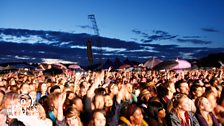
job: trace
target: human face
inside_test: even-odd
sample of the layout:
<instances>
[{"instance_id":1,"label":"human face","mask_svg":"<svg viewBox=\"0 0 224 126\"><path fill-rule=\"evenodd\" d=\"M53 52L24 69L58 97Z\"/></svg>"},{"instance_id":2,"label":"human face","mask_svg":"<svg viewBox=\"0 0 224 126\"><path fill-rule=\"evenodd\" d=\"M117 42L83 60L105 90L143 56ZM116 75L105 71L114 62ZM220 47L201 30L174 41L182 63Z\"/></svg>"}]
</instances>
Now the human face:
<instances>
[{"instance_id":1,"label":"human face","mask_svg":"<svg viewBox=\"0 0 224 126\"><path fill-rule=\"evenodd\" d=\"M212 93L207 97L208 100L211 104L212 108L215 108L217 106L216 99L215 95Z\"/></svg>"},{"instance_id":2,"label":"human face","mask_svg":"<svg viewBox=\"0 0 224 126\"><path fill-rule=\"evenodd\" d=\"M133 115L131 116L133 116L133 120L134 124L139 125L141 125L143 120L143 117L142 112L140 108L137 108Z\"/></svg>"},{"instance_id":3,"label":"human face","mask_svg":"<svg viewBox=\"0 0 224 126\"><path fill-rule=\"evenodd\" d=\"M78 117L74 116L66 119L69 126L79 126L79 122L80 123L78 119Z\"/></svg>"},{"instance_id":4,"label":"human face","mask_svg":"<svg viewBox=\"0 0 224 126\"><path fill-rule=\"evenodd\" d=\"M203 93L203 88L202 87L198 87L195 92L195 96L197 97L201 97Z\"/></svg>"},{"instance_id":5,"label":"human face","mask_svg":"<svg viewBox=\"0 0 224 126\"><path fill-rule=\"evenodd\" d=\"M115 93L115 96L118 92L118 86L117 85L113 85L115 86L111 89L114 95Z\"/></svg>"},{"instance_id":6,"label":"human face","mask_svg":"<svg viewBox=\"0 0 224 126\"><path fill-rule=\"evenodd\" d=\"M104 115L102 115L104 114L100 112L96 112L94 115L94 121L93 119L94 126L105 126L106 124L106 119Z\"/></svg>"},{"instance_id":7,"label":"human face","mask_svg":"<svg viewBox=\"0 0 224 126\"><path fill-rule=\"evenodd\" d=\"M105 95L107 96L104 96L104 100L106 108L107 107L111 107L113 105L113 101L111 97L109 95Z\"/></svg>"},{"instance_id":8,"label":"human face","mask_svg":"<svg viewBox=\"0 0 224 126\"><path fill-rule=\"evenodd\" d=\"M23 84L21 88L21 93L24 94L28 94L29 90L29 85L27 84Z\"/></svg>"},{"instance_id":9,"label":"human face","mask_svg":"<svg viewBox=\"0 0 224 126\"><path fill-rule=\"evenodd\" d=\"M179 108L184 111L191 111L191 103L190 99L186 96L185 98L185 96L182 98L182 102L179 104Z\"/></svg>"},{"instance_id":10,"label":"human face","mask_svg":"<svg viewBox=\"0 0 224 126\"><path fill-rule=\"evenodd\" d=\"M212 108L211 104L208 100L207 98L203 98L202 100L202 104L201 107L202 105L201 109L203 109L203 110L208 112L212 112Z\"/></svg>"},{"instance_id":11,"label":"human face","mask_svg":"<svg viewBox=\"0 0 224 126\"><path fill-rule=\"evenodd\" d=\"M47 84L43 83L41 86L41 90L42 92L46 92L47 90Z\"/></svg>"},{"instance_id":12,"label":"human face","mask_svg":"<svg viewBox=\"0 0 224 126\"><path fill-rule=\"evenodd\" d=\"M180 86L180 93L188 95L189 93L189 87L187 83L181 83Z\"/></svg>"}]
</instances>

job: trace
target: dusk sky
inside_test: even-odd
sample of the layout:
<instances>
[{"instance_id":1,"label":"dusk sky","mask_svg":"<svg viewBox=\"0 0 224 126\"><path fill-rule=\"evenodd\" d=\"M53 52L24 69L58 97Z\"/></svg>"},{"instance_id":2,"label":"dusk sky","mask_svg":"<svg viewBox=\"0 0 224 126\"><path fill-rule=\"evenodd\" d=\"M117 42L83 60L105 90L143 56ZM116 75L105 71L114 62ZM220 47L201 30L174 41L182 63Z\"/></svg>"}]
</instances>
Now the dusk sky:
<instances>
[{"instance_id":1,"label":"dusk sky","mask_svg":"<svg viewBox=\"0 0 224 126\"><path fill-rule=\"evenodd\" d=\"M160 47L160 49L168 47L183 48L189 50L195 48L199 49L193 53L205 48L220 48L224 48L224 0L64 0L0 0L0 28L10 28L35 30L56 31L60 31L72 33L81 33L94 34L91 21L87 18L89 14L95 14L96 19L99 30L100 36L110 38L114 38L129 42L133 42L141 46L148 45L155 47ZM6 40L2 36L2 40Z\"/></svg>"},{"instance_id":2,"label":"dusk sky","mask_svg":"<svg viewBox=\"0 0 224 126\"><path fill-rule=\"evenodd\" d=\"M59 0L0 0L0 13L1 17L0 24L0 28L17 28L37 30L45 30L62 31L80 33L86 33L93 34L93 30L90 29L91 23L87 18L89 14L95 14L99 30L100 30L100 35L104 37L117 38L123 40L159 44L176 44L184 47L188 46L193 47L224 47L224 0L142 0L138 1L134 0L67 0L65 1Z\"/></svg>"}]
</instances>

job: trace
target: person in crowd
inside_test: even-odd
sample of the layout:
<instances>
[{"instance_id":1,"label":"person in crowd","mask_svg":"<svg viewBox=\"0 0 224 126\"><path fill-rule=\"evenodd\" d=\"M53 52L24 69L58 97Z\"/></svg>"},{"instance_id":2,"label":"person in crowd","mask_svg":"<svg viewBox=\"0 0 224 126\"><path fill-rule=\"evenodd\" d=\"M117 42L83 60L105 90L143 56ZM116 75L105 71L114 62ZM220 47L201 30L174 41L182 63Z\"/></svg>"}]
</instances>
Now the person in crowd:
<instances>
[{"instance_id":1,"label":"person in crowd","mask_svg":"<svg viewBox=\"0 0 224 126\"><path fill-rule=\"evenodd\" d=\"M203 87L201 87L201 85L195 83L194 82L192 86L191 84L190 91L190 96L193 101L195 101L196 98L197 100L197 98L202 96L204 92L203 91Z\"/></svg>"},{"instance_id":2,"label":"person in crowd","mask_svg":"<svg viewBox=\"0 0 224 126\"><path fill-rule=\"evenodd\" d=\"M119 125L122 126L148 126L147 122L144 119L141 108L137 106L138 105L134 103L128 104L128 103L122 108L121 112L120 121Z\"/></svg>"},{"instance_id":3,"label":"person in crowd","mask_svg":"<svg viewBox=\"0 0 224 126\"><path fill-rule=\"evenodd\" d=\"M64 100L63 102L61 97L63 96L61 96L62 94L58 92L53 93L49 94L48 98L48 102L50 109L51 110L47 112L47 114L48 112L47 117L51 119L53 123L54 126L56 122L56 121L58 118L58 114L61 114L62 113L63 115L63 108ZM60 110L59 107L62 107L61 113L59 113L58 110ZM65 96L66 98L66 93ZM61 106L58 105L60 104Z\"/></svg>"},{"instance_id":4,"label":"person in crowd","mask_svg":"<svg viewBox=\"0 0 224 126\"><path fill-rule=\"evenodd\" d=\"M173 100L171 104L172 108L169 114L169 122L166 123L170 126L199 126L198 120L197 119L191 111L191 106L189 100L190 100L187 96L186 94L177 94L173 97L172 101Z\"/></svg>"},{"instance_id":5,"label":"person in crowd","mask_svg":"<svg viewBox=\"0 0 224 126\"><path fill-rule=\"evenodd\" d=\"M16 109L20 107L20 97L18 93L8 92L10 93L6 93L3 100L3 107L2 111L6 111L8 113L4 113L7 115L3 115L6 117L6 120L5 120L8 125L11 126L25 126L23 122L19 121L18 118L15 118L21 114L19 113L22 113L21 109L18 110Z\"/></svg>"},{"instance_id":6,"label":"person in crowd","mask_svg":"<svg viewBox=\"0 0 224 126\"><path fill-rule=\"evenodd\" d=\"M92 114L91 120L88 126L106 126L106 114L104 110L100 109L95 109Z\"/></svg>"},{"instance_id":7,"label":"person in crowd","mask_svg":"<svg viewBox=\"0 0 224 126\"><path fill-rule=\"evenodd\" d=\"M81 120L79 116L79 113L75 107L71 106L69 107L65 110L65 115L64 115L65 117L61 120L57 120L56 125L57 126L82 126L82 124Z\"/></svg>"},{"instance_id":8,"label":"person in crowd","mask_svg":"<svg viewBox=\"0 0 224 126\"><path fill-rule=\"evenodd\" d=\"M25 84L22 84L19 90L19 93L22 94L28 94L29 92L29 85L27 83L23 83Z\"/></svg>"},{"instance_id":9,"label":"person in crowd","mask_svg":"<svg viewBox=\"0 0 224 126\"><path fill-rule=\"evenodd\" d=\"M205 94L204 92L204 97L206 97L211 104L212 112L218 120L220 122L223 124L224 124L224 119L221 117L223 117L222 112L223 114L224 110L221 106L217 104L217 97L216 93L212 90L206 90Z\"/></svg>"},{"instance_id":10,"label":"person in crowd","mask_svg":"<svg viewBox=\"0 0 224 126\"><path fill-rule=\"evenodd\" d=\"M156 90L157 88L157 91L158 95L157 95L160 100L160 101L163 105L163 106L167 111L167 107L170 103L172 98L173 98L173 94L176 92L175 85L172 81L166 81L166 82L162 84L161 83L157 86Z\"/></svg>"},{"instance_id":11,"label":"person in crowd","mask_svg":"<svg viewBox=\"0 0 224 126\"><path fill-rule=\"evenodd\" d=\"M199 97L195 100L195 104L197 109L196 114L196 118L198 119L200 126L220 126L219 122L218 121L212 112L212 108L210 103L207 98L203 97Z\"/></svg>"},{"instance_id":12,"label":"person in crowd","mask_svg":"<svg viewBox=\"0 0 224 126\"><path fill-rule=\"evenodd\" d=\"M3 99L5 95L5 92L1 90L0 91L0 112L2 109Z\"/></svg>"},{"instance_id":13,"label":"person in crowd","mask_svg":"<svg viewBox=\"0 0 224 126\"><path fill-rule=\"evenodd\" d=\"M118 91L118 86L114 83L110 83L108 86L108 91L109 95L111 98L112 100L116 94L117 96L117 94L119 90Z\"/></svg>"},{"instance_id":14,"label":"person in crowd","mask_svg":"<svg viewBox=\"0 0 224 126\"><path fill-rule=\"evenodd\" d=\"M48 96L47 89L48 87L46 83L40 83L38 86L38 90L36 98L37 103L43 95L44 97L45 95Z\"/></svg>"},{"instance_id":15,"label":"person in crowd","mask_svg":"<svg viewBox=\"0 0 224 126\"><path fill-rule=\"evenodd\" d=\"M149 102L148 109L148 113L145 114L148 114L148 119L145 119L150 126L167 126L166 120L165 119L166 115L166 111L163 106L163 104L159 102L153 101L154 102Z\"/></svg>"},{"instance_id":16,"label":"person in crowd","mask_svg":"<svg viewBox=\"0 0 224 126\"><path fill-rule=\"evenodd\" d=\"M176 93L177 94L184 94L189 97L189 93L190 89L188 84L186 80L180 79L182 80L180 80L175 83ZM193 100L189 100L187 101L191 104L188 105L192 108L191 109L192 112L196 112L196 108Z\"/></svg>"}]
</instances>

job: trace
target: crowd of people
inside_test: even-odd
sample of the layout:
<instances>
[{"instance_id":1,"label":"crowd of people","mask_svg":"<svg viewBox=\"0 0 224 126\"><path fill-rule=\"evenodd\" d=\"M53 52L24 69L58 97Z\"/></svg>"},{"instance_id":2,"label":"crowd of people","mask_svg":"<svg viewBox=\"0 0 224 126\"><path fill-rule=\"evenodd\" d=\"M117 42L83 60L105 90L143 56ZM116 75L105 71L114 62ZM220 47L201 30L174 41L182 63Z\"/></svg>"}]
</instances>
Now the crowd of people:
<instances>
[{"instance_id":1,"label":"crowd of people","mask_svg":"<svg viewBox=\"0 0 224 126\"><path fill-rule=\"evenodd\" d=\"M8 73L0 75L0 126L119 126L207 126L219 126L224 125L224 80L223 69L197 70L167 71L155 71L144 68L137 71L122 70L114 71L110 68L106 70L96 71L88 71L79 73L75 71L71 73L65 72L61 74L48 76L43 74L43 70L32 70L34 74L30 75L22 73L18 71ZM31 72L31 69L26 71Z\"/></svg>"}]
</instances>

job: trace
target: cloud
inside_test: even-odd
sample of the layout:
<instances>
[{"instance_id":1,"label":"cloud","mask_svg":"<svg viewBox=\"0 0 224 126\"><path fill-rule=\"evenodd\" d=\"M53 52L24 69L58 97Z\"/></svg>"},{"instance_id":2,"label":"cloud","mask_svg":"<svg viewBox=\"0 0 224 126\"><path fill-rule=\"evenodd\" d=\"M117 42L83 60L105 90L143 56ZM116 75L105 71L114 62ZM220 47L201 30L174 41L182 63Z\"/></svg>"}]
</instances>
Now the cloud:
<instances>
[{"instance_id":1,"label":"cloud","mask_svg":"<svg viewBox=\"0 0 224 126\"><path fill-rule=\"evenodd\" d=\"M213 28L201 28L202 31L207 32L218 32L220 31Z\"/></svg>"},{"instance_id":2,"label":"cloud","mask_svg":"<svg viewBox=\"0 0 224 126\"><path fill-rule=\"evenodd\" d=\"M141 31L139 30L133 29L132 32L136 34L141 34Z\"/></svg>"},{"instance_id":3,"label":"cloud","mask_svg":"<svg viewBox=\"0 0 224 126\"><path fill-rule=\"evenodd\" d=\"M153 30L153 33L163 35L168 35L168 32L163 31L159 30Z\"/></svg>"},{"instance_id":4,"label":"cloud","mask_svg":"<svg viewBox=\"0 0 224 126\"><path fill-rule=\"evenodd\" d=\"M93 29L91 26L87 25L77 25L77 27L85 29Z\"/></svg>"},{"instance_id":5,"label":"cloud","mask_svg":"<svg viewBox=\"0 0 224 126\"><path fill-rule=\"evenodd\" d=\"M65 60L74 61L84 65L88 62L86 50L86 40L91 37L95 40L94 36L87 34L74 34L61 32L41 31L28 31L26 35L23 30L15 30L15 29L10 32L4 30L0 30L1 37L4 38L6 32L10 35L19 34L16 36L30 36L35 35L39 37L46 36L43 38L49 41L53 41L57 40L57 43L52 44L48 44L47 41L42 43L38 43L32 44L28 42L26 43L19 43L15 40L8 42L4 40L0 40L1 47L0 54L0 61L8 61L27 60L28 57L32 61L40 62L44 58L60 59ZM175 44L165 45L149 43L157 40L177 38L175 36L170 34L164 31L154 30L153 35L141 38L138 40L145 41L140 44L136 42L132 41L125 41L113 38L101 37L103 54L102 56L103 60L108 58L112 59L116 57L122 59L127 57L131 60L140 62L144 62L149 57L155 56L164 60L169 59L183 58L187 58L191 57L194 58L198 58L202 56L206 56L208 53L215 52L223 52L224 48L214 48L192 47L180 47ZM187 42L199 44L205 44L212 43L209 41L205 41L198 39L192 39L196 36L187 36L186 38L176 39L180 42ZM93 41L92 49L94 56L94 62L97 62L97 57L99 57L98 49ZM137 30L133 31L142 35L145 33ZM28 38L27 41L31 41Z\"/></svg>"},{"instance_id":6,"label":"cloud","mask_svg":"<svg viewBox=\"0 0 224 126\"><path fill-rule=\"evenodd\" d=\"M153 30L152 33L154 34L150 35L149 34L136 29L133 29L132 32L138 35L142 35L139 37L143 37L142 38L140 41L144 43L149 43L154 41L165 40L169 40L173 39L177 37L177 35L172 35L165 31L159 30Z\"/></svg>"},{"instance_id":7,"label":"cloud","mask_svg":"<svg viewBox=\"0 0 224 126\"><path fill-rule=\"evenodd\" d=\"M209 41L202 40L196 39L177 39L178 42L183 43L187 43L200 44L210 44L213 42Z\"/></svg>"},{"instance_id":8,"label":"cloud","mask_svg":"<svg viewBox=\"0 0 224 126\"><path fill-rule=\"evenodd\" d=\"M183 38L192 38L190 39L195 38L193 39L198 38L203 38L199 36L183 36Z\"/></svg>"}]
</instances>

